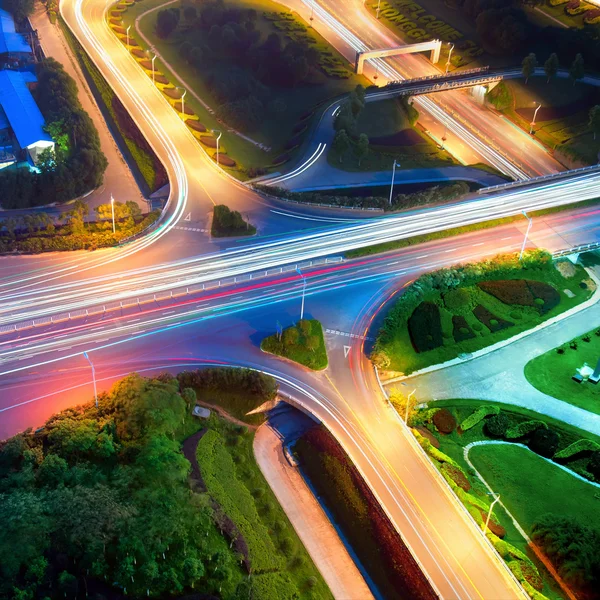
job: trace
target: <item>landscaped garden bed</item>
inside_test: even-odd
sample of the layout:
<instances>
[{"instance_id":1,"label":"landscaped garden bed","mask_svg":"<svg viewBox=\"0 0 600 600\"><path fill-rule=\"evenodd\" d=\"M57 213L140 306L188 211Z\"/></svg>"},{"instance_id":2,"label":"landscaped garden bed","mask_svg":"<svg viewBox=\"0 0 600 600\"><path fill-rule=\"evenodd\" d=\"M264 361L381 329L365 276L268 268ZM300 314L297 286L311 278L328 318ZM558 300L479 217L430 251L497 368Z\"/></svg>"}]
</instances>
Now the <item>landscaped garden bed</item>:
<instances>
[{"instance_id":1,"label":"landscaped garden bed","mask_svg":"<svg viewBox=\"0 0 600 600\"><path fill-rule=\"evenodd\" d=\"M286 328L281 332L270 336L262 340L261 349L265 351L294 361L315 370L321 370L327 367L328 361L321 323L317 320L302 319L297 325Z\"/></svg>"},{"instance_id":2,"label":"landscaped garden bed","mask_svg":"<svg viewBox=\"0 0 600 600\"><path fill-rule=\"evenodd\" d=\"M443 270L423 275L404 292L391 308L376 341L373 358L379 368L407 373L454 358L461 354L470 353L534 327L545 320L569 309L590 297L596 286L583 268L578 265L567 278L555 266L550 255L542 251L533 251L524 255L521 262L516 254L499 256L493 259Z\"/></svg>"},{"instance_id":3,"label":"landscaped garden bed","mask_svg":"<svg viewBox=\"0 0 600 600\"><path fill-rule=\"evenodd\" d=\"M246 236L254 235L257 229L251 224L243 219L242 214L238 211L231 211L226 205L215 205L213 212L213 216L211 230L212 237L223 237Z\"/></svg>"},{"instance_id":4,"label":"landscaped garden bed","mask_svg":"<svg viewBox=\"0 0 600 600\"><path fill-rule=\"evenodd\" d=\"M575 520L581 527L596 522L598 488L587 481L600 482L600 439L574 428L517 407L471 400L448 400L432 403L415 413L409 422L419 442L479 526L484 526L492 498L487 487L477 476L465 458L465 447L471 462L494 492L500 494L501 500L521 528L530 536L546 521L548 513ZM561 598L565 595L503 508L496 504L490 521L488 537L533 598L540 599L536 592L550 598ZM561 560L554 561L564 579L579 592L589 592L589 584L583 584L575 571L582 567L573 563L574 571L565 576ZM437 440L437 448L431 442L431 436ZM596 547L596 560L600 560ZM470 446L475 442L484 444Z\"/></svg>"}]
</instances>

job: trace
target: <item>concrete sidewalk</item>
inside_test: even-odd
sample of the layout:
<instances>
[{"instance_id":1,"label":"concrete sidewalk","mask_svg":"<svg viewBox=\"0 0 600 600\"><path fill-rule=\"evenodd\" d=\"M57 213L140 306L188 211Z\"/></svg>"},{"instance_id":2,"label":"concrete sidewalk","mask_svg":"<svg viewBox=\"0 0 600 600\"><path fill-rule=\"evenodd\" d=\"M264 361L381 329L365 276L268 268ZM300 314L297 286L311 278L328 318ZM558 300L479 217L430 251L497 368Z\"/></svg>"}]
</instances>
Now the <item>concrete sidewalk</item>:
<instances>
[{"instance_id":1,"label":"concrete sidewalk","mask_svg":"<svg viewBox=\"0 0 600 600\"><path fill-rule=\"evenodd\" d=\"M368 600L374 598L366 583L330 521L298 471L289 465L284 456L281 440L268 425L262 425L256 433L253 448L256 459L262 472L315 564L323 576L336 600Z\"/></svg>"},{"instance_id":2,"label":"concrete sidewalk","mask_svg":"<svg viewBox=\"0 0 600 600\"><path fill-rule=\"evenodd\" d=\"M110 202L110 197L112 193L116 200L122 202L133 200L146 212L148 207L132 174L112 135L102 114L99 109L78 63L66 41L58 24L54 25L49 21L45 8L41 3L37 3L35 11L31 18L32 25L37 31L45 54L61 63L67 73L76 81L78 88L78 96L83 108L91 118L98 131L102 150L108 160L108 164L104 177L103 185L85 198L91 209L101 204ZM56 212L60 212L60 207L56 207ZM65 209L70 210L68 204Z\"/></svg>"}]
</instances>

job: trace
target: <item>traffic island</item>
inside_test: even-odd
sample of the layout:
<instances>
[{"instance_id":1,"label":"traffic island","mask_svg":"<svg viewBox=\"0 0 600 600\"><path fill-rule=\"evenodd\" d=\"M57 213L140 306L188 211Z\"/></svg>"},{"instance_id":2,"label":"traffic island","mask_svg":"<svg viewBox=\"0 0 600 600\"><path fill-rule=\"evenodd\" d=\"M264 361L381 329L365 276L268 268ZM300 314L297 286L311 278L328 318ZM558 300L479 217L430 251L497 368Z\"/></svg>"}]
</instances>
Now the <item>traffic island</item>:
<instances>
[{"instance_id":1,"label":"traffic island","mask_svg":"<svg viewBox=\"0 0 600 600\"><path fill-rule=\"evenodd\" d=\"M298 322L298 323L264 339L261 344L261 350L288 359L314 370L323 370L328 366L328 361L321 322L315 319L309 320L305 319Z\"/></svg>"},{"instance_id":2,"label":"traffic island","mask_svg":"<svg viewBox=\"0 0 600 600\"><path fill-rule=\"evenodd\" d=\"M212 237L225 237L248 236L256 234L256 228L248 222L244 220L241 214L237 211L231 211L226 205L218 205L214 207L211 231Z\"/></svg>"}]
</instances>

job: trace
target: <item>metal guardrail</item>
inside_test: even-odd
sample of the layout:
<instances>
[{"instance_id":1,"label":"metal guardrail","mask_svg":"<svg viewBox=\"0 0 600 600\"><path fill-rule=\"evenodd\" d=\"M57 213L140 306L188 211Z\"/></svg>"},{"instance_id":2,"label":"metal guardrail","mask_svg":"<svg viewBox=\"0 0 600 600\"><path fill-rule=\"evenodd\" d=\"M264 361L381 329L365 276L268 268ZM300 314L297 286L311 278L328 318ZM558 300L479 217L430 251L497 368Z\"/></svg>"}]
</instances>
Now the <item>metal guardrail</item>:
<instances>
[{"instance_id":1,"label":"metal guardrail","mask_svg":"<svg viewBox=\"0 0 600 600\"><path fill-rule=\"evenodd\" d=\"M594 242L592 243L586 244L573 247L568 249L560 250L552 253L552 256L556 258L563 256L591 251L598 249L600 249L600 242Z\"/></svg>"},{"instance_id":2,"label":"metal guardrail","mask_svg":"<svg viewBox=\"0 0 600 600\"><path fill-rule=\"evenodd\" d=\"M487 73L489 70L489 66L483 66L485 67L480 67L462 71L455 71L451 73L438 73L431 75L422 77L399 80L393 80L388 82L385 87L393 85L401 85L414 83L418 83L423 81L444 80L450 80L481 73Z\"/></svg>"},{"instance_id":3,"label":"metal guardrail","mask_svg":"<svg viewBox=\"0 0 600 600\"><path fill-rule=\"evenodd\" d=\"M539 183L546 181L557 180L591 172L596 170L600 170L600 165L592 165L552 174L540 176L521 181L514 181L487 187L477 190L478 195L479 194L489 193L511 188L524 186Z\"/></svg>"},{"instance_id":4,"label":"metal guardrail","mask_svg":"<svg viewBox=\"0 0 600 600\"><path fill-rule=\"evenodd\" d=\"M87 308L45 316L32 320L8 324L0 326L0 335L74 320L91 316L102 315L134 306L139 307L143 304L154 303L175 298L190 296L207 291L241 283L253 281L278 275L330 264L338 264L345 260L341 256L318 259L286 265L253 273L215 280L189 286L179 285L175 281L171 290L162 292L145 294L129 298L125 300L105 303L101 305L94 305Z\"/></svg>"}]
</instances>

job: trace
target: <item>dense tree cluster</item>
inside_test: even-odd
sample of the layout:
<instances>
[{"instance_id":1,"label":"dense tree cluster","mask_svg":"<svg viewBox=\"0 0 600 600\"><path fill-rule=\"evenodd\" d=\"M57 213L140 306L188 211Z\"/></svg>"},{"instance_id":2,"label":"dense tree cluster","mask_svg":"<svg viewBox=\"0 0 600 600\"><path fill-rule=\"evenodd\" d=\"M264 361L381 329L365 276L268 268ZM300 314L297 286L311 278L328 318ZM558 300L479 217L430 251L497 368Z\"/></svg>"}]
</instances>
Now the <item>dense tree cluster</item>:
<instances>
[{"instance_id":1,"label":"dense tree cluster","mask_svg":"<svg viewBox=\"0 0 600 600\"><path fill-rule=\"evenodd\" d=\"M16 22L20 22L24 20L32 14L35 6L34 0L3 0L2 8L12 14Z\"/></svg>"},{"instance_id":2,"label":"dense tree cluster","mask_svg":"<svg viewBox=\"0 0 600 600\"><path fill-rule=\"evenodd\" d=\"M78 100L76 83L53 58L49 58L37 64L38 83L35 92L36 101L46 120L47 130L56 142L55 151L47 150L41 159L38 173L23 168L3 170L0 174L0 193L2 205L5 209L20 208L67 201L101 185L107 162L101 150L98 133L91 119Z\"/></svg>"},{"instance_id":3,"label":"dense tree cluster","mask_svg":"<svg viewBox=\"0 0 600 600\"><path fill-rule=\"evenodd\" d=\"M317 66L319 59L318 51L307 44L291 41L285 42L279 34L271 33L265 40L256 26L257 14L254 9L241 9L228 5L222 1L209 1L197 7L187 7L184 11L184 27L198 33L196 43L187 40L180 43L179 52L183 59L206 75L206 80L210 90L220 104L217 115L238 130L250 131L256 128L264 118L265 111L280 112L286 108L280 100L273 96L272 88L292 88L306 81L312 69ZM164 20L170 25L172 18L165 15ZM161 23L161 33L166 30Z\"/></svg>"},{"instance_id":4,"label":"dense tree cluster","mask_svg":"<svg viewBox=\"0 0 600 600\"><path fill-rule=\"evenodd\" d=\"M180 391L178 381L170 375L149 380L133 375L118 383L111 392L100 397L98 409L92 405L68 410L51 418L39 433L14 436L0 447L0 598L85 597L109 597L108 586L114 586L130 597L169 597L193 589L225 598L245 598L248 592L237 585L243 578L236 557L213 524L211 510L201 496L191 493L187 483L189 463L180 452L178 437L189 410L190 390Z\"/></svg>"},{"instance_id":5,"label":"dense tree cluster","mask_svg":"<svg viewBox=\"0 0 600 600\"><path fill-rule=\"evenodd\" d=\"M600 587L600 532L597 528L597 523L586 527L572 518L560 515L547 514L543 516L533 525L531 537L536 544L540 546L543 551L557 568L558 572L568 585L572 586L592 598L597 598Z\"/></svg>"}]
</instances>

